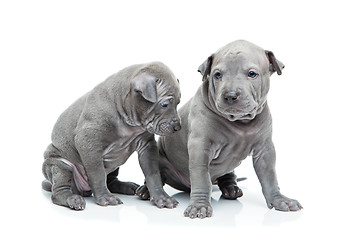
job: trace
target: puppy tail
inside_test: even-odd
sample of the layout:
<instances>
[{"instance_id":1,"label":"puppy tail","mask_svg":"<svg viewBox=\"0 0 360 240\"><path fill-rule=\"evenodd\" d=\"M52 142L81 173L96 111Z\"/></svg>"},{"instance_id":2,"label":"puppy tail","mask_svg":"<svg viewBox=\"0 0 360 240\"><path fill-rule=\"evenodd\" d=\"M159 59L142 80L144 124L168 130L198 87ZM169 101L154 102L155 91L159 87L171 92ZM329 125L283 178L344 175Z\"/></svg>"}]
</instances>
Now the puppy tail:
<instances>
[{"instance_id":1,"label":"puppy tail","mask_svg":"<svg viewBox=\"0 0 360 240\"><path fill-rule=\"evenodd\" d=\"M42 186L43 190L50 192L52 191L52 185L49 181L45 180L42 182Z\"/></svg>"},{"instance_id":2,"label":"puppy tail","mask_svg":"<svg viewBox=\"0 0 360 240\"><path fill-rule=\"evenodd\" d=\"M242 178L237 178L236 181L237 182L243 181L247 179L246 177L240 177ZM217 185L218 183L218 181L217 180L212 184Z\"/></svg>"},{"instance_id":3,"label":"puppy tail","mask_svg":"<svg viewBox=\"0 0 360 240\"><path fill-rule=\"evenodd\" d=\"M247 179L246 177L240 177L242 178L237 178L236 181L237 182L243 181Z\"/></svg>"}]
</instances>

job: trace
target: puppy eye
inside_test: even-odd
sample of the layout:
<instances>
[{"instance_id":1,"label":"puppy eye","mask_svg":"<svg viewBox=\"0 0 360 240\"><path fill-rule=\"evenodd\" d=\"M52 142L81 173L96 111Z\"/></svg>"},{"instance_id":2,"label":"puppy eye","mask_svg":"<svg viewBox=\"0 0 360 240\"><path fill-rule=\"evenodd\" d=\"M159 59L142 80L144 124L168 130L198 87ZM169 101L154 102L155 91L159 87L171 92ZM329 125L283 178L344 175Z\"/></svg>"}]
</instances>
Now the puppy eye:
<instances>
[{"instance_id":1,"label":"puppy eye","mask_svg":"<svg viewBox=\"0 0 360 240\"><path fill-rule=\"evenodd\" d=\"M253 78L257 77L258 74L253 71L249 71L248 73L248 77Z\"/></svg>"},{"instance_id":2,"label":"puppy eye","mask_svg":"<svg viewBox=\"0 0 360 240\"><path fill-rule=\"evenodd\" d=\"M169 106L168 105L167 103L160 103L161 107L165 108Z\"/></svg>"},{"instance_id":3,"label":"puppy eye","mask_svg":"<svg viewBox=\"0 0 360 240\"><path fill-rule=\"evenodd\" d=\"M214 75L216 79L221 79L223 75L219 72L216 72Z\"/></svg>"}]
</instances>

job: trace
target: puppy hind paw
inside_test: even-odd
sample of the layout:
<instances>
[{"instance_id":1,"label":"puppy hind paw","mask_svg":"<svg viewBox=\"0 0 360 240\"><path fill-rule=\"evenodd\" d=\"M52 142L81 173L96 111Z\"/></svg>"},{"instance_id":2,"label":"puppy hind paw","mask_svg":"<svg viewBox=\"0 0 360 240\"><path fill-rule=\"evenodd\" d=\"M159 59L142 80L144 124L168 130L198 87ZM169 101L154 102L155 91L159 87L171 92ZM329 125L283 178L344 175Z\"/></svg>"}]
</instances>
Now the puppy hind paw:
<instances>
[{"instance_id":1,"label":"puppy hind paw","mask_svg":"<svg viewBox=\"0 0 360 240\"><path fill-rule=\"evenodd\" d=\"M139 186L138 184L131 182L122 182L118 180L114 180L108 184L108 188L111 193L116 193L128 195L135 195L136 191Z\"/></svg>"},{"instance_id":2,"label":"puppy hind paw","mask_svg":"<svg viewBox=\"0 0 360 240\"><path fill-rule=\"evenodd\" d=\"M220 189L222 193L222 197L224 197L226 199L234 200L244 195L241 189L236 185L230 185L228 186L224 186L220 188Z\"/></svg>"},{"instance_id":3,"label":"puppy hind paw","mask_svg":"<svg viewBox=\"0 0 360 240\"><path fill-rule=\"evenodd\" d=\"M228 173L218 178L217 179L217 184L222 193L222 197L226 199L237 199L237 198L242 196L243 194L242 190L237 186L237 181L241 181L247 179L245 178L239 178L237 179L235 174L232 172L233 173Z\"/></svg>"},{"instance_id":4,"label":"puppy hind paw","mask_svg":"<svg viewBox=\"0 0 360 240\"><path fill-rule=\"evenodd\" d=\"M136 195L142 200L149 200L150 198L150 194L148 189L146 185L141 185L143 186L138 187L135 192Z\"/></svg>"}]
</instances>

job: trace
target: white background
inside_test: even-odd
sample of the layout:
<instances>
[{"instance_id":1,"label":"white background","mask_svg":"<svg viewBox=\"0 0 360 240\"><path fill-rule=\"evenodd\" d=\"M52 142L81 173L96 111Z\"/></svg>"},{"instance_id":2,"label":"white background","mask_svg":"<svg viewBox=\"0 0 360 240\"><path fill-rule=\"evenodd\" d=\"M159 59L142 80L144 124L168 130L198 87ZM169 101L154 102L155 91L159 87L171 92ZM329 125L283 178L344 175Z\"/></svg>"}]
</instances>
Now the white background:
<instances>
[{"instance_id":1,"label":"white background","mask_svg":"<svg viewBox=\"0 0 360 240\"><path fill-rule=\"evenodd\" d=\"M225 239L294 239L336 237L347 239L359 239L359 141L359 41L359 8L355 1L225 1L24 1L0 1L0 107L1 171L0 178L1 238L14 239L21 237L41 239L108 238L119 239L130 236L141 239L158 238L208 239L214 237ZM245 195L236 201L220 200L220 192L215 187L212 197L214 212L213 218L201 220L184 218L182 214L188 203L190 197L166 186L166 190L181 202L177 209L158 209L148 202L139 200L134 196L119 196L125 204L114 207L100 207L89 197L85 211L77 212L51 204L49 193L41 191L43 152L50 141L52 127L60 113L76 99L110 75L129 65L157 60L166 63L180 80L183 104L194 94L202 80L197 68L208 56L222 46L237 39L245 39L273 52L286 66L281 76L273 75L268 99L274 122L274 141L277 152L277 169L281 192L300 201L304 208L300 213L284 213L267 209L258 181L253 171L251 159L247 159L236 171L239 177L249 177L239 184ZM121 169L119 178L142 184L143 178L135 153Z\"/></svg>"}]
</instances>

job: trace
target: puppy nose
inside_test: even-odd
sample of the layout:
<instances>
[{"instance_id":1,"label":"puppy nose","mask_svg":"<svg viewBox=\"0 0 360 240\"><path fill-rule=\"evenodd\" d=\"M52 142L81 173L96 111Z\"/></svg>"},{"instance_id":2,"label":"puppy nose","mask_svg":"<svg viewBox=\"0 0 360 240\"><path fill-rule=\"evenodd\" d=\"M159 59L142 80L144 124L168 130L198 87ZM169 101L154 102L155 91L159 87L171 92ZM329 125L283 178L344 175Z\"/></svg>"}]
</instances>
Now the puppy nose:
<instances>
[{"instance_id":1,"label":"puppy nose","mask_svg":"<svg viewBox=\"0 0 360 240\"><path fill-rule=\"evenodd\" d=\"M240 94L239 92L231 91L232 92L228 92L224 94L224 100L229 104L233 104L238 98Z\"/></svg>"},{"instance_id":2,"label":"puppy nose","mask_svg":"<svg viewBox=\"0 0 360 240\"><path fill-rule=\"evenodd\" d=\"M171 126L173 127L174 131L179 131L181 128L180 122L176 119L173 119L170 123Z\"/></svg>"}]
</instances>

